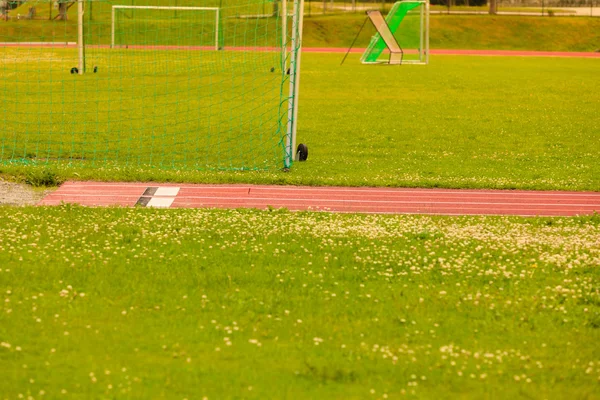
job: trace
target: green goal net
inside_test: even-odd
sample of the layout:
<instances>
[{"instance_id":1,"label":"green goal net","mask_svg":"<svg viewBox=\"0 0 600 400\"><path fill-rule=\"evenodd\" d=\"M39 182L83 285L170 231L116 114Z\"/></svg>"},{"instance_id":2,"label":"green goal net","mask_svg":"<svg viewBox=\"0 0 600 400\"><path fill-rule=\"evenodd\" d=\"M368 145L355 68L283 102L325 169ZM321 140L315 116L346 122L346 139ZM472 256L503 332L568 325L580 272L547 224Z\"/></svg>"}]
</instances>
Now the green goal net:
<instances>
[{"instance_id":1,"label":"green goal net","mask_svg":"<svg viewBox=\"0 0 600 400\"><path fill-rule=\"evenodd\" d=\"M0 0L0 106L0 163L65 163L94 167L107 165L193 169L271 169L291 166L296 125L303 0L132 0L28 1L17 3Z\"/></svg>"},{"instance_id":2,"label":"green goal net","mask_svg":"<svg viewBox=\"0 0 600 400\"><path fill-rule=\"evenodd\" d=\"M393 5L385 19L386 24L402 51L402 64L428 64L429 60L429 5L428 0L405 0L397 2ZM372 38L369 45L363 54L361 60L364 64L387 63L388 59L385 54L387 47L384 38L379 31Z\"/></svg>"}]
</instances>

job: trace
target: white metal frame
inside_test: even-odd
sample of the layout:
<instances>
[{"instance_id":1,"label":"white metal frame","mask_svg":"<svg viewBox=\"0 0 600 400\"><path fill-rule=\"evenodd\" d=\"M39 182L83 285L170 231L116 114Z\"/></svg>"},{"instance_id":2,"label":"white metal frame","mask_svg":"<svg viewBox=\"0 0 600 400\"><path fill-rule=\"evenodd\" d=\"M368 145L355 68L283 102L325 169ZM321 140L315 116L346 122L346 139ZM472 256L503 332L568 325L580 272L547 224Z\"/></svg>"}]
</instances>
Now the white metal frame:
<instances>
[{"instance_id":1,"label":"white metal frame","mask_svg":"<svg viewBox=\"0 0 600 400\"><path fill-rule=\"evenodd\" d=\"M293 2L291 45L288 49L288 23L287 19L290 15L287 11L287 0L282 0L282 36L281 40L282 64L282 74L286 75L289 67L290 72L288 100L288 116L286 130L284 164L287 169L293 164L295 154L298 118L300 78L304 14L304 0L288 0ZM157 6L137 6L113 5L111 12L111 48L115 48L115 12L119 9L148 9L194 11L215 11L216 28L215 33L215 50L219 50L220 24L220 7L179 7ZM85 64L84 21L84 0L76 0L78 4L78 39L77 44L79 56L79 74L84 74ZM288 55L290 56L288 68Z\"/></svg>"},{"instance_id":2,"label":"white metal frame","mask_svg":"<svg viewBox=\"0 0 600 400\"><path fill-rule=\"evenodd\" d=\"M429 62L429 26L430 4L428 0L405 0L401 2L421 3L421 6L419 7L420 17L419 44L420 42L419 51L419 60L404 60L403 58L402 64L420 65L427 65Z\"/></svg>"},{"instance_id":3,"label":"white metal frame","mask_svg":"<svg viewBox=\"0 0 600 400\"><path fill-rule=\"evenodd\" d=\"M291 48L290 73L289 90L288 113L288 119L286 136L285 155L284 164L285 168L290 168L294 160L294 154L296 146L299 98L301 57L303 30L304 14L304 0L294 0ZM282 5L284 18L287 19L287 5L285 0ZM282 50L287 53L286 43L287 31L283 30L284 42L284 47ZM284 69L283 74L287 73L284 62Z\"/></svg>"},{"instance_id":4,"label":"white metal frame","mask_svg":"<svg viewBox=\"0 0 600 400\"><path fill-rule=\"evenodd\" d=\"M425 65L429 63L429 26L430 4L428 0L423 1L416 1L422 3L420 7L420 24L419 41L420 45L419 50L419 60L407 60L402 62L408 64ZM404 1L414 2L414 0L406 0Z\"/></svg>"},{"instance_id":5,"label":"white metal frame","mask_svg":"<svg viewBox=\"0 0 600 400\"><path fill-rule=\"evenodd\" d=\"M77 43L78 51L78 74L84 74L85 65L84 30L83 32L84 26L84 0L79 0L77 5L78 9L78 39Z\"/></svg>"},{"instance_id":6,"label":"white metal frame","mask_svg":"<svg viewBox=\"0 0 600 400\"><path fill-rule=\"evenodd\" d=\"M215 28L215 51L220 49L219 43L220 29L220 8L216 7L193 7L177 6L173 7L169 6L137 6L117 5L113 5L111 15L111 48L115 48L115 11L118 9L144 9L167 10L197 11L215 11L215 19L216 23Z\"/></svg>"},{"instance_id":7,"label":"white metal frame","mask_svg":"<svg viewBox=\"0 0 600 400\"><path fill-rule=\"evenodd\" d=\"M401 64L422 65L426 65L429 64L429 49L430 9L430 5L429 0L402 0L397 3L420 3L419 9L420 15L419 42L419 60L409 60L403 59ZM378 61L376 62L367 62L363 61L363 64L373 64L390 63L387 61ZM401 42L399 46L403 46Z\"/></svg>"}]
</instances>

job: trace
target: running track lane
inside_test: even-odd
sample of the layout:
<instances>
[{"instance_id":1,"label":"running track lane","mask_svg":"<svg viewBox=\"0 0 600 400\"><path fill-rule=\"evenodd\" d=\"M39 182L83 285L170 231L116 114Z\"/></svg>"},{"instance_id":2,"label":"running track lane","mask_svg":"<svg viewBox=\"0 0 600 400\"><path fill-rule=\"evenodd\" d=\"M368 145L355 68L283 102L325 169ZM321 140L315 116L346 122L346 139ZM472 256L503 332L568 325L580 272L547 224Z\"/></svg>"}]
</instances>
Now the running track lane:
<instances>
[{"instance_id":1,"label":"running track lane","mask_svg":"<svg viewBox=\"0 0 600 400\"><path fill-rule=\"evenodd\" d=\"M574 58L600 58L600 52L566 52L544 51L501 50L471 50L449 49L430 49L430 55L443 55L466 56L498 56L505 57L509 56L518 57L551 57ZM349 50L341 48L303 48L302 51L310 53L345 53ZM364 53L365 49L361 48L351 49L351 53ZM416 50L407 49L404 53L413 54L417 54Z\"/></svg>"},{"instance_id":2,"label":"running track lane","mask_svg":"<svg viewBox=\"0 0 600 400\"><path fill-rule=\"evenodd\" d=\"M450 49L430 49L430 55L457 55L480 56L493 56L542 57L592 58L600 58L600 52L564 52L542 51L504 50L472 50ZM31 47L52 48L76 48L76 43L52 42L46 43L38 42L23 43L13 42L1 42L0 48L4 47L25 48ZM213 46L152 46L134 45L127 48L131 50L214 50ZM303 47L302 51L308 53L346 53L348 50L344 48L319 47ZM280 51L280 48L270 47L225 47L224 51L255 51L276 52ZM351 53L363 53L365 48L356 48L351 50ZM90 45L87 47L104 48L110 48L110 45ZM416 54L416 50L407 49L405 53Z\"/></svg>"},{"instance_id":3,"label":"running track lane","mask_svg":"<svg viewBox=\"0 0 600 400\"><path fill-rule=\"evenodd\" d=\"M589 215L600 211L600 192L557 192L494 190L375 188L275 186L239 184L210 185L192 184L124 183L80 182L67 182L56 191L46 196L38 205L50 206L65 203L75 203L86 206L121 206L132 207L136 205L163 208L285 208L295 211L308 210L317 211L400 214L477 215L559 216Z\"/></svg>"}]
</instances>

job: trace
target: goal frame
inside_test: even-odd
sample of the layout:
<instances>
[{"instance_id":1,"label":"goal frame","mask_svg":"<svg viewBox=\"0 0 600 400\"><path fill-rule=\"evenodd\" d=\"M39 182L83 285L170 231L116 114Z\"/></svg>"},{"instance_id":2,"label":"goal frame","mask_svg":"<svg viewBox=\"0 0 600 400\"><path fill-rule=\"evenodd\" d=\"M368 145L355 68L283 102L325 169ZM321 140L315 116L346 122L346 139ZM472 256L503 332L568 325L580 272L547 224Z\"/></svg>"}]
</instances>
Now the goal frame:
<instances>
[{"instance_id":1,"label":"goal frame","mask_svg":"<svg viewBox=\"0 0 600 400\"><path fill-rule=\"evenodd\" d=\"M281 125L284 132L281 144L283 148L283 163L284 169L290 168L294 162L299 160L296 150L299 102L300 76L300 70L303 42L303 33L305 0L281 0L281 64L283 74L289 75L289 92L286 102L280 105L287 108L287 122ZM226 50L219 44L222 38L221 13L221 7L150 6L111 5L111 38L110 49L115 48L115 35L116 29L115 22L116 10L123 9L143 9L166 10L199 11L215 11L215 51ZM85 54L84 17L85 2L90 0L75 0L78 4L78 38L77 42L79 67L77 73L81 75L85 74ZM293 11L289 14L288 3L293 3Z\"/></svg>"},{"instance_id":2,"label":"goal frame","mask_svg":"<svg viewBox=\"0 0 600 400\"><path fill-rule=\"evenodd\" d=\"M220 30L220 7L198 7L176 6L139 6L117 5L113 5L111 9L111 48L115 48L115 29L116 31L115 20L116 10L123 9L143 9L185 11L215 11L215 50L219 51L220 47L219 42L221 33Z\"/></svg>"},{"instance_id":3,"label":"goal frame","mask_svg":"<svg viewBox=\"0 0 600 400\"><path fill-rule=\"evenodd\" d=\"M288 108L288 119L286 129L284 152L284 168L289 169L298 156L295 151L297 142L297 132L299 100L300 78L304 19L304 12L305 0L293 0L293 5L290 47L288 49L287 24L287 19L289 15L287 11L287 0L282 0L282 19L283 23L282 30L282 55L290 54L289 64L283 58L283 72L290 70Z\"/></svg>"},{"instance_id":4,"label":"goal frame","mask_svg":"<svg viewBox=\"0 0 600 400\"><path fill-rule=\"evenodd\" d=\"M386 24L389 24L395 13L401 6L401 4L418 4L420 21L419 32L419 38L418 59L414 60L406 60L403 56L400 62L394 62L379 60L367 60L373 51L377 51L376 48L382 39L380 32L378 32L373 36L369 45L361 57L362 64L386 64L397 65L401 64L420 65L425 65L429 64L429 35L430 25L429 21L430 11L430 5L429 0L402 0L396 2L385 19ZM401 29L403 20L391 33L395 34L398 29ZM402 49L402 43L398 43L400 46Z\"/></svg>"}]
</instances>

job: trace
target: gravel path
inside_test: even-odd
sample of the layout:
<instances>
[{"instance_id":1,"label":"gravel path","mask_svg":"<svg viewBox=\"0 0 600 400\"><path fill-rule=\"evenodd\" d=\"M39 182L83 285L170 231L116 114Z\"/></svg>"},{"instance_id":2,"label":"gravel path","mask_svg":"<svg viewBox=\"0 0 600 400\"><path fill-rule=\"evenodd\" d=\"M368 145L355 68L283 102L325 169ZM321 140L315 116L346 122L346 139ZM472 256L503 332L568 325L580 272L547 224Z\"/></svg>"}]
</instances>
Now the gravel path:
<instances>
[{"instance_id":1,"label":"gravel path","mask_svg":"<svg viewBox=\"0 0 600 400\"><path fill-rule=\"evenodd\" d=\"M0 178L0 205L23 206L37 204L41 199L53 190L36 190L27 185L5 181Z\"/></svg>"}]
</instances>

